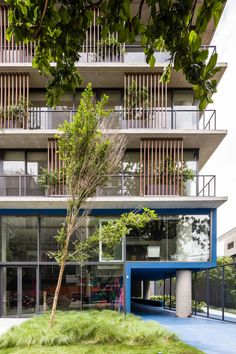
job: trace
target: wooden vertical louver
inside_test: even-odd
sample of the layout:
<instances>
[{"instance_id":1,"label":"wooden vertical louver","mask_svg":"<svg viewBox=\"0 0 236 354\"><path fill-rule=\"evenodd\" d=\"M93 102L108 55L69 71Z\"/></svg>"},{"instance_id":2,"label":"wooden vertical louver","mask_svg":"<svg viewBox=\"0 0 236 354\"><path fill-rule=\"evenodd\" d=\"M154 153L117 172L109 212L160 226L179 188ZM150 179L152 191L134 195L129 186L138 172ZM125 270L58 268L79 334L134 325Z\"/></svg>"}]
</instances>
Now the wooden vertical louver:
<instances>
[{"instance_id":1,"label":"wooden vertical louver","mask_svg":"<svg viewBox=\"0 0 236 354\"><path fill-rule=\"evenodd\" d=\"M18 44L15 41L13 35L11 41L7 41L6 37L6 33L8 26L8 7L0 4L0 63L27 63L31 62L34 54L34 43L24 43L22 42Z\"/></svg>"},{"instance_id":2,"label":"wooden vertical louver","mask_svg":"<svg viewBox=\"0 0 236 354\"><path fill-rule=\"evenodd\" d=\"M183 175L182 171L183 167L183 139L143 139L140 143L140 163L141 167L140 178L140 195L183 195Z\"/></svg>"},{"instance_id":3,"label":"wooden vertical louver","mask_svg":"<svg viewBox=\"0 0 236 354\"><path fill-rule=\"evenodd\" d=\"M0 73L0 128L22 128L26 129L28 124L27 120L28 114L29 90L29 74L25 73Z\"/></svg>"},{"instance_id":4,"label":"wooden vertical louver","mask_svg":"<svg viewBox=\"0 0 236 354\"><path fill-rule=\"evenodd\" d=\"M160 81L161 74L157 73L125 73L124 78L124 118L122 124L124 128L145 128L166 129L168 128L167 113L167 84Z\"/></svg>"},{"instance_id":5,"label":"wooden vertical louver","mask_svg":"<svg viewBox=\"0 0 236 354\"><path fill-rule=\"evenodd\" d=\"M57 139L53 138L49 138L48 141L48 172L55 176L56 181L53 181L53 177L49 187L50 187L50 191L49 191L51 195L61 195L65 194L65 178L63 170L63 164L61 160L59 159Z\"/></svg>"},{"instance_id":6,"label":"wooden vertical louver","mask_svg":"<svg viewBox=\"0 0 236 354\"><path fill-rule=\"evenodd\" d=\"M118 33L108 33L107 40L101 40L101 32L102 28L100 24L96 22L99 15L99 9L94 7L93 14L93 19L90 24L90 26L86 34L86 39L84 44L82 47L82 53L84 53L86 58L86 62L90 63L95 62L123 62L124 58L124 51L123 44L119 44L118 39Z\"/></svg>"}]
</instances>

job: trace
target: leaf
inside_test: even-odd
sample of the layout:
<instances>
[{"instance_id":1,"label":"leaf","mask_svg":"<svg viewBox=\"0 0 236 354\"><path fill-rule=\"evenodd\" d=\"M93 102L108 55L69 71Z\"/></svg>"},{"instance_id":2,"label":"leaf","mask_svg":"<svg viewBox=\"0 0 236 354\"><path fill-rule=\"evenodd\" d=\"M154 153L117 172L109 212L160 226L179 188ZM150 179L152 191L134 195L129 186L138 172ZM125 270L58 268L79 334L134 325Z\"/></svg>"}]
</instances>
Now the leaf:
<instances>
[{"instance_id":1,"label":"leaf","mask_svg":"<svg viewBox=\"0 0 236 354\"><path fill-rule=\"evenodd\" d=\"M208 72L212 70L215 66L217 62L218 55L219 54L215 53L213 54L212 54L210 59L208 63L206 68Z\"/></svg>"},{"instance_id":2,"label":"leaf","mask_svg":"<svg viewBox=\"0 0 236 354\"><path fill-rule=\"evenodd\" d=\"M150 67L153 68L154 68L156 61L155 57L153 56L155 55L151 55L149 62Z\"/></svg>"}]
</instances>

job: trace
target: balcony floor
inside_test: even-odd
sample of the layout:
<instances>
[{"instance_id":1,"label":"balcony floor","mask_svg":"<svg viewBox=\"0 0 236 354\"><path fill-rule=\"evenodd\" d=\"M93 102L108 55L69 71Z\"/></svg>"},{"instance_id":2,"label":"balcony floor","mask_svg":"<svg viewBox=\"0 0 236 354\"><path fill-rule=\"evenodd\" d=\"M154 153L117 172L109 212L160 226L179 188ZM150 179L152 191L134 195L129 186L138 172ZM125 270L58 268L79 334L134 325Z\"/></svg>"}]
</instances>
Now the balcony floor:
<instances>
[{"instance_id":1,"label":"balcony floor","mask_svg":"<svg viewBox=\"0 0 236 354\"><path fill-rule=\"evenodd\" d=\"M147 207L151 209L214 209L220 207L223 203L227 201L227 197L191 197L169 196L149 196L141 197L119 196L117 197L98 197L88 198L87 202L84 205L85 208L92 209L100 209L107 210L116 209L120 210L129 209L131 210L139 208ZM23 196L21 197L0 197L0 209L66 209L67 205L67 198L59 196L49 197L27 197Z\"/></svg>"}]
</instances>

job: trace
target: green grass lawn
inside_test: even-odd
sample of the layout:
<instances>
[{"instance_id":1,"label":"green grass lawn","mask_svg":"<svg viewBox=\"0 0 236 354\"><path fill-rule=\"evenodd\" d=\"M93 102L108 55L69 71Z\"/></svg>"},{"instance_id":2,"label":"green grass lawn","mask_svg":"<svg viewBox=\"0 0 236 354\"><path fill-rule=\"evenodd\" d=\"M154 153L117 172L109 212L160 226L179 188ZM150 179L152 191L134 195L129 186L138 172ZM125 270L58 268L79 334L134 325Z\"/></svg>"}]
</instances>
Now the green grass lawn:
<instances>
[{"instance_id":1,"label":"green grass lawn","mask_svg":"<svg viewBox=\"0 0 236 354\"><path fill-rule=\"evenodd\" d=\"M72 353L88 353L92 354L115 353L124 354L129 353L142 354L193 354L202 353L201 351L189 346L178 339L175 334L168 331L155 322L145 322L140 318L133 315L128 315L125 317L117 312L105 310L104 311L64 312L58 312L56 318L55 326L49 330L48 323L49 314L40 315L10 330L0 337L0 354L44 354L59 353L63 354Z\"/></svg>"}]
</instances>

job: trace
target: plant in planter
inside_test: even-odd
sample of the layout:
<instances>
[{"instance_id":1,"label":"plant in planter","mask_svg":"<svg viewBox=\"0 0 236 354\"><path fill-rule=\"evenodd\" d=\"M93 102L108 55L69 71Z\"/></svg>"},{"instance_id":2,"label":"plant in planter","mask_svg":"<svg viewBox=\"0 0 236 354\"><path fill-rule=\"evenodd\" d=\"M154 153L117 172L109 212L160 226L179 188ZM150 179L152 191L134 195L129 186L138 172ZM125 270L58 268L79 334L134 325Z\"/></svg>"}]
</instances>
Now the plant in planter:
<instances>
[{"instance_id":1,"label":"plant in planter","mask_svg":"<svg viewBox=\"0 0 236 354\"><path fill-rule=\"evenodd\" d=\"M45 168L41 168L38 180L38 183L41 189L45 191L46 196L50 196L49 195L54 193L56 189L56 188L61 182L64 178L63 171L49 171L49 170Z\"/></svg>"},{"instance_id":2,"label":"plant in planter","mask_svg":"<svg viewBox=\"0 0 236 354\"><path fill-rule=\"evenodd\" d=\"M98 48L98 57L102 62L107 61L120 61L121 56L125 53L122 43L119 42L114 36L115 35L111 35L111 36L101 40L99 43Z\"/></svg>"},{"instance_id":3,"label":"plant in planter","mask_svg":"<svg viewBox=\"0 0 236 354\"><path fill-rule=\"evenodd\" d=\"M0 117L1 121L5 120L8 122L10 121L11 122L9 126L13 128L23 128L24 126L24 121L26 124L27 120L27 110L30 104L30 103L24 100L18 100L18 101L15 105L11 105L4 108L2 107L0 110ZM9 124L7 122L7 127L8 125Z\"/></svg>"},{"instance_id":4,"label":"plant in planter","mask_svg":"<svg viewBox=\"0 0 236 354\"><path fill-rule=\"evenodd\" d=\"M188 194L187 195L191 194L191 183L188 183L193 180L194 176L193 170L192 169L187 167L187 165L185 161L181 162L176 162L169 158L166 158L163 163L160 164L157 169L157 175L159 178L159 184L163 183L162 190L162 192L165 191L164 195L165 194L169 194L170 190L169 186L174 185L178 186L177 192L178 190L181 194L181 182L183 182L184 186L184 192Z\"/></svg>"},{"instance_id":5,"label":"plant in planter","mask_svg":"<svg viewBox=\"0 0 236 354\"><path fill-rule=\"evenodd\" d=\"M133 120L137 125L137 120L139 126L137 127L146 127L146 120L148 119L149 113L147 114L148 110L150 106L148 89L145 87L137 87L137 83L133 80L131 84L128 88L127 93L127 119Z\"/></svg>"}]
</instances>

